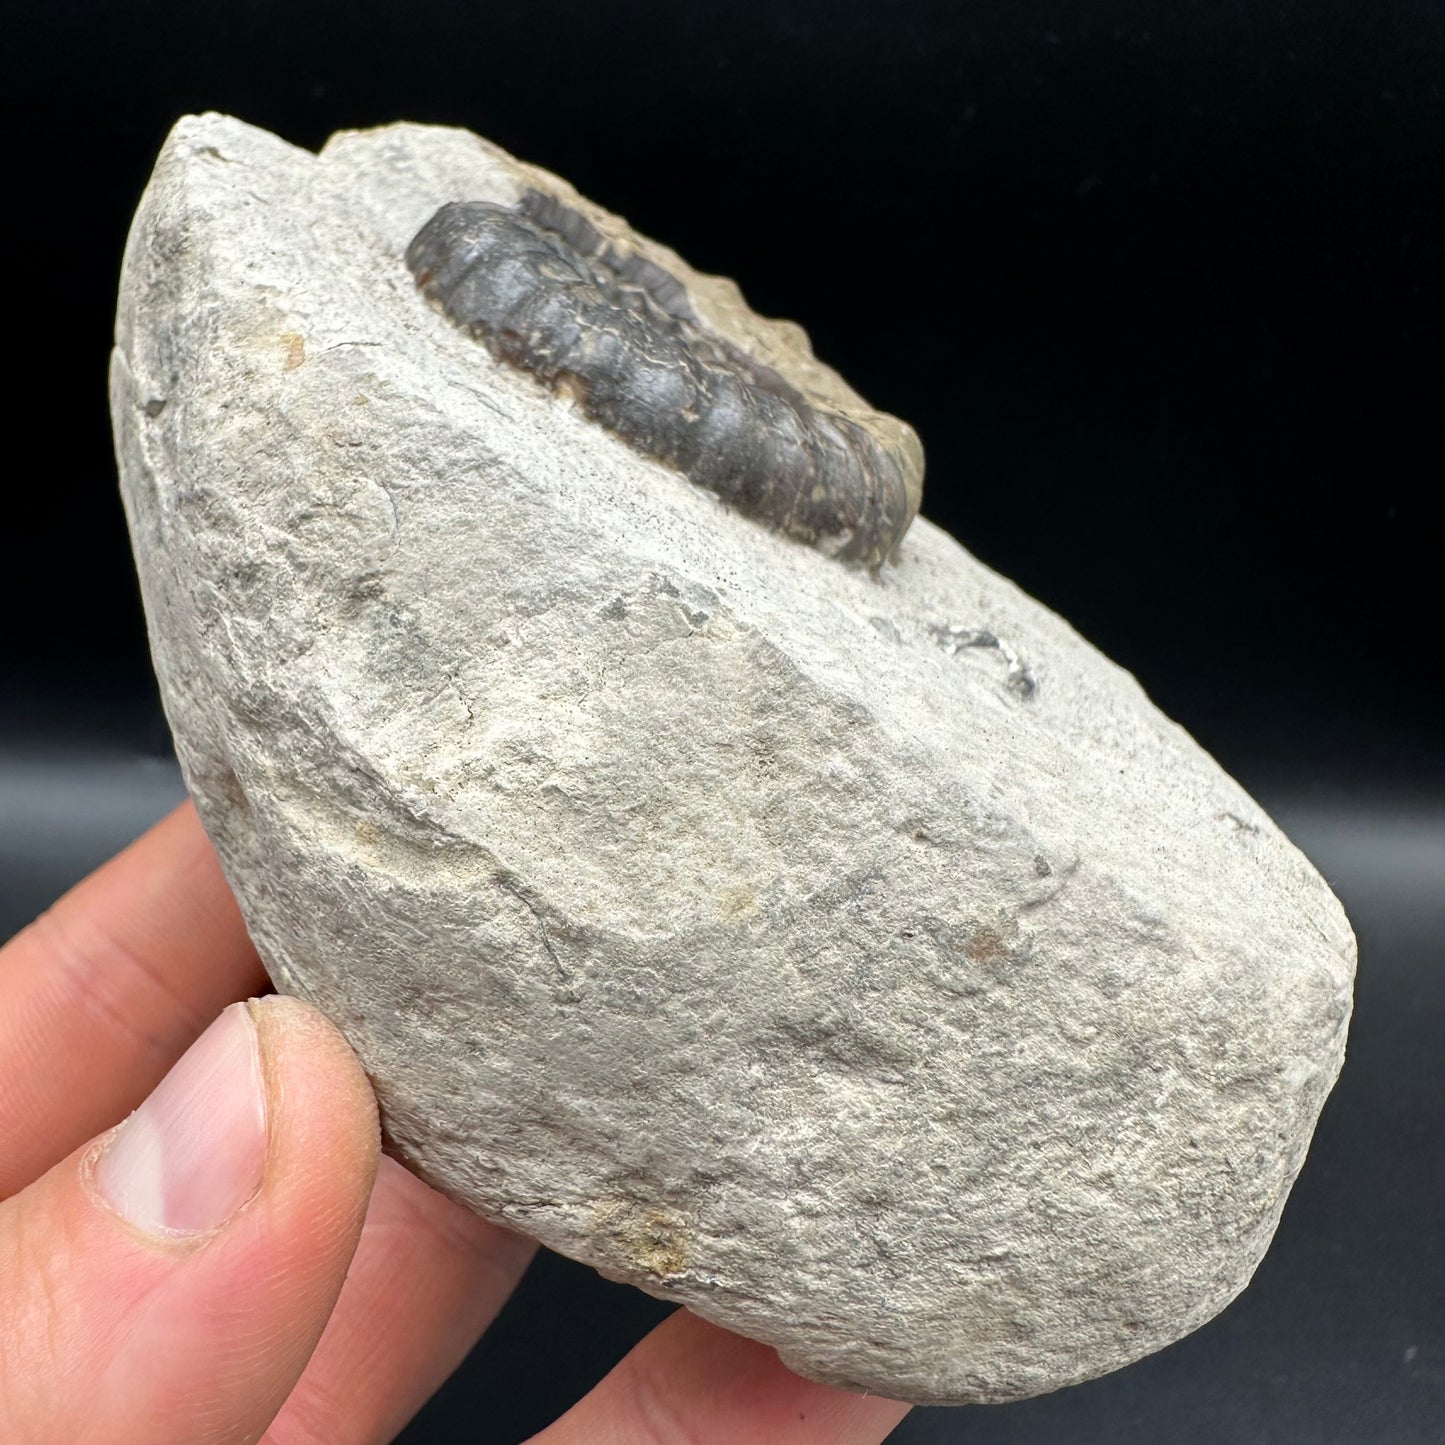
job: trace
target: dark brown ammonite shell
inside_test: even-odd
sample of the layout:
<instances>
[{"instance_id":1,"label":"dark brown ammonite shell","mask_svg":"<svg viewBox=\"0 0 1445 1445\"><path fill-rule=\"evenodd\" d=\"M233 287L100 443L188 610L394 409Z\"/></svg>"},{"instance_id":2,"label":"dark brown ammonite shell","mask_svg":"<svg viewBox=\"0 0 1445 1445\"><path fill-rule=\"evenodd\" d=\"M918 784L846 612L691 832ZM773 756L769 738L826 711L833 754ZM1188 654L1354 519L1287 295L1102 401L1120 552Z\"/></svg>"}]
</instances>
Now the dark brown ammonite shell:
<instances>
[{"instance_id":1,"label":"dark brown ammonite shell","mask_svg":"<svg viewBox=\"0 0 1445 1445\"><path fill-rule=\"evenodd\" d=\"M686 283L643 252L612 243L587 217L551 195L532 188L514 208L481 201L447 203L418 231L405 256L423 294L499 358L532 374L640 452L667 465L757 521L847 561L875 568L892 555L919 506L923 456L913 431L896 419L871 410L814 359L802 338L796 381L699 317Z\"/></svg>"}]
</instances>

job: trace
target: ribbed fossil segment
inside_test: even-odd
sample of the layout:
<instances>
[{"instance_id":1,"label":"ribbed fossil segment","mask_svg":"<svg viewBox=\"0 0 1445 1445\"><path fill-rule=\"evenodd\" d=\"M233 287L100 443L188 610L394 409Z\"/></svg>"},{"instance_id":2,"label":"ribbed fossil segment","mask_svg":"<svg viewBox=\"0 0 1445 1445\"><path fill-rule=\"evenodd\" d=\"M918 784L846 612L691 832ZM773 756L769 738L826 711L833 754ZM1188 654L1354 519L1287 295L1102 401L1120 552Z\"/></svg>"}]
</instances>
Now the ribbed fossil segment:
<instances>
[{"instance_id":1,"label":"ribbed fossil segment","mask_svg":"<svg viewBox=\"0 0 1445 1445\"><path fill-rule=\"evenodd\" d=\"M503 360L532 374L639 451L671 467L755 520L844 560L875 568L890 557L916 512L921 488L921 452L909 428L878 413L880 430L827 404L700 321L683 281L639 251L620 250L583 215L535 188L514 208L483 201L447 203L436 212L408 246L406 260L426 297Z\"/></svg>"}]
</instances>

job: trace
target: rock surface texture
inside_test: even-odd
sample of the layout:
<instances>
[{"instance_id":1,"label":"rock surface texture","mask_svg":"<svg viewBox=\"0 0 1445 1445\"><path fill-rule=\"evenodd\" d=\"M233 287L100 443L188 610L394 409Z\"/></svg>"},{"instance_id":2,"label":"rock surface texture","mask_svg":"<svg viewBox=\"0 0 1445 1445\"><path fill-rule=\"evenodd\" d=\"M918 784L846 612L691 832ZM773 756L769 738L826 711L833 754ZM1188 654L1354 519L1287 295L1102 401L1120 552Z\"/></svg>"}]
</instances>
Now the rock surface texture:
<instances>
[{"instance_id":1,"label":"rock surface texture","mask_svg":"<svg viewBox=\"0 0 1445 1445\"><path fill-rule=\"evenodd\" d=\"M1046 1391L1127 1364L1207 1321L1244 1286L1267 1246L1343 1053L1355 950L1348 923L1324 882L1255 804L1116 665L925 520L914 523L892 563L871 573L764 529L610 434L427 306L402 258L418 228L447 200L514 201L526 185L562 185L464 132L405 125L336 136L318 157L226 117L180 122L141 204L125 258L111 385L118 454L161 686L189 784L277 986L315 1001L344 1028L374 1079L394 1150L426 1179L483 1214L777 1349L803 1375L919 1402L997 1401Z\"/></svg>"}]
</instances>

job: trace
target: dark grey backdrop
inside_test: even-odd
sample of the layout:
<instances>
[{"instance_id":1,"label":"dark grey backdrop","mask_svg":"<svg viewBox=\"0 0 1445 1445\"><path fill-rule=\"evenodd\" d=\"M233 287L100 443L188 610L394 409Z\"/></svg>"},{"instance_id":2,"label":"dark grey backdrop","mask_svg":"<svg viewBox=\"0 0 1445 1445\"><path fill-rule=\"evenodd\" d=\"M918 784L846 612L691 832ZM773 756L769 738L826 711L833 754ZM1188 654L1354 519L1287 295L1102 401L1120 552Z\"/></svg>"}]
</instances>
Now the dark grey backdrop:
<instances>
[{"instance_id":1,"label":"dark grey backdrop","mask_svg":"<svg viewBox=\"0 0 1445 1445\"><path fill-rule=\"evenodd\" d=\"M1441 478L1439 345L1445 310L1445 11L1433 0L1171 0L1171 4L816 0L636 0L190 4L150 2L33 6L7 16L0 65L9 209L3 235L11 443L0 597L0 931L9 932L178 795L151 680L110 457L103 384L114 283L128 218L167 125L186 109L223 108L312 146L333 129L404 117L466 124L556 171L704 267L735 274L758 309L803 320L821 353L872 399L916 422L931 457L925 510L1126 665L1284 824L1340 891L1360 935L1362 964L1350 1058L1272 1252L1241 1302L1187 1341L1118 1375L1036 1402L987 1410L918 1412L894 1437L900 1442L1261 1441L1403 1445L1445 1439L1445 981L1445 799L1438 631L1426 622L1440 576L1441 538L1424 505ZM564 1261L544 1259L471 1363L405 1436L409 1445L519 1441L581 1393L664 1309Z\"/></svg>"}]
</instances>

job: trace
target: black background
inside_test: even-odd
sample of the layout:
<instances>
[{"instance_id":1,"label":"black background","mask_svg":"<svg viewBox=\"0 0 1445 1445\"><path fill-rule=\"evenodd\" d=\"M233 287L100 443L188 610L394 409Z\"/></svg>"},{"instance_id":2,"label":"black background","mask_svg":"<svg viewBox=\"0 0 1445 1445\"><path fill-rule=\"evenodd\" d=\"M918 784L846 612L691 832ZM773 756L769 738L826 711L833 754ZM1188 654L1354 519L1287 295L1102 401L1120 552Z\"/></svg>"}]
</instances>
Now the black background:
<instances>
[{"instance_id":1,"label":"black background","mask_svg":"<svg viewBox=\"0 0 1445 1445\"><path fill-rule=\"evenodd\" d=\"M1361 934L1362 967L1351 1058L1272 1252L1243 1301L1187 1342L1107 1380L1017 1407L917 1413L897 1441L1437 1441L1445 1436L1445 1111L1440 630L1441 533L1426 505L1440 488L1445 252L1445 7L1435 0L928 3L624 3L153 3L11 7L0 53L8 221L3 230L10 447L0 583L0 924L14 928L174 792L110 457L104 378L117 271L129 217L166 129L181 112L224 109L313 148L333 130L402 118L463 124L554 170L704 268L736 275L755 308L804 322L819 352L873 401L914 421L930 455L924 511L1129 668L1285 825L1338 888ZM663 1308L562 1261L545 1261L472 1363L406 1435L407 1442L516 1441L578 1395Z\"/></svg>"}]
</instances>

